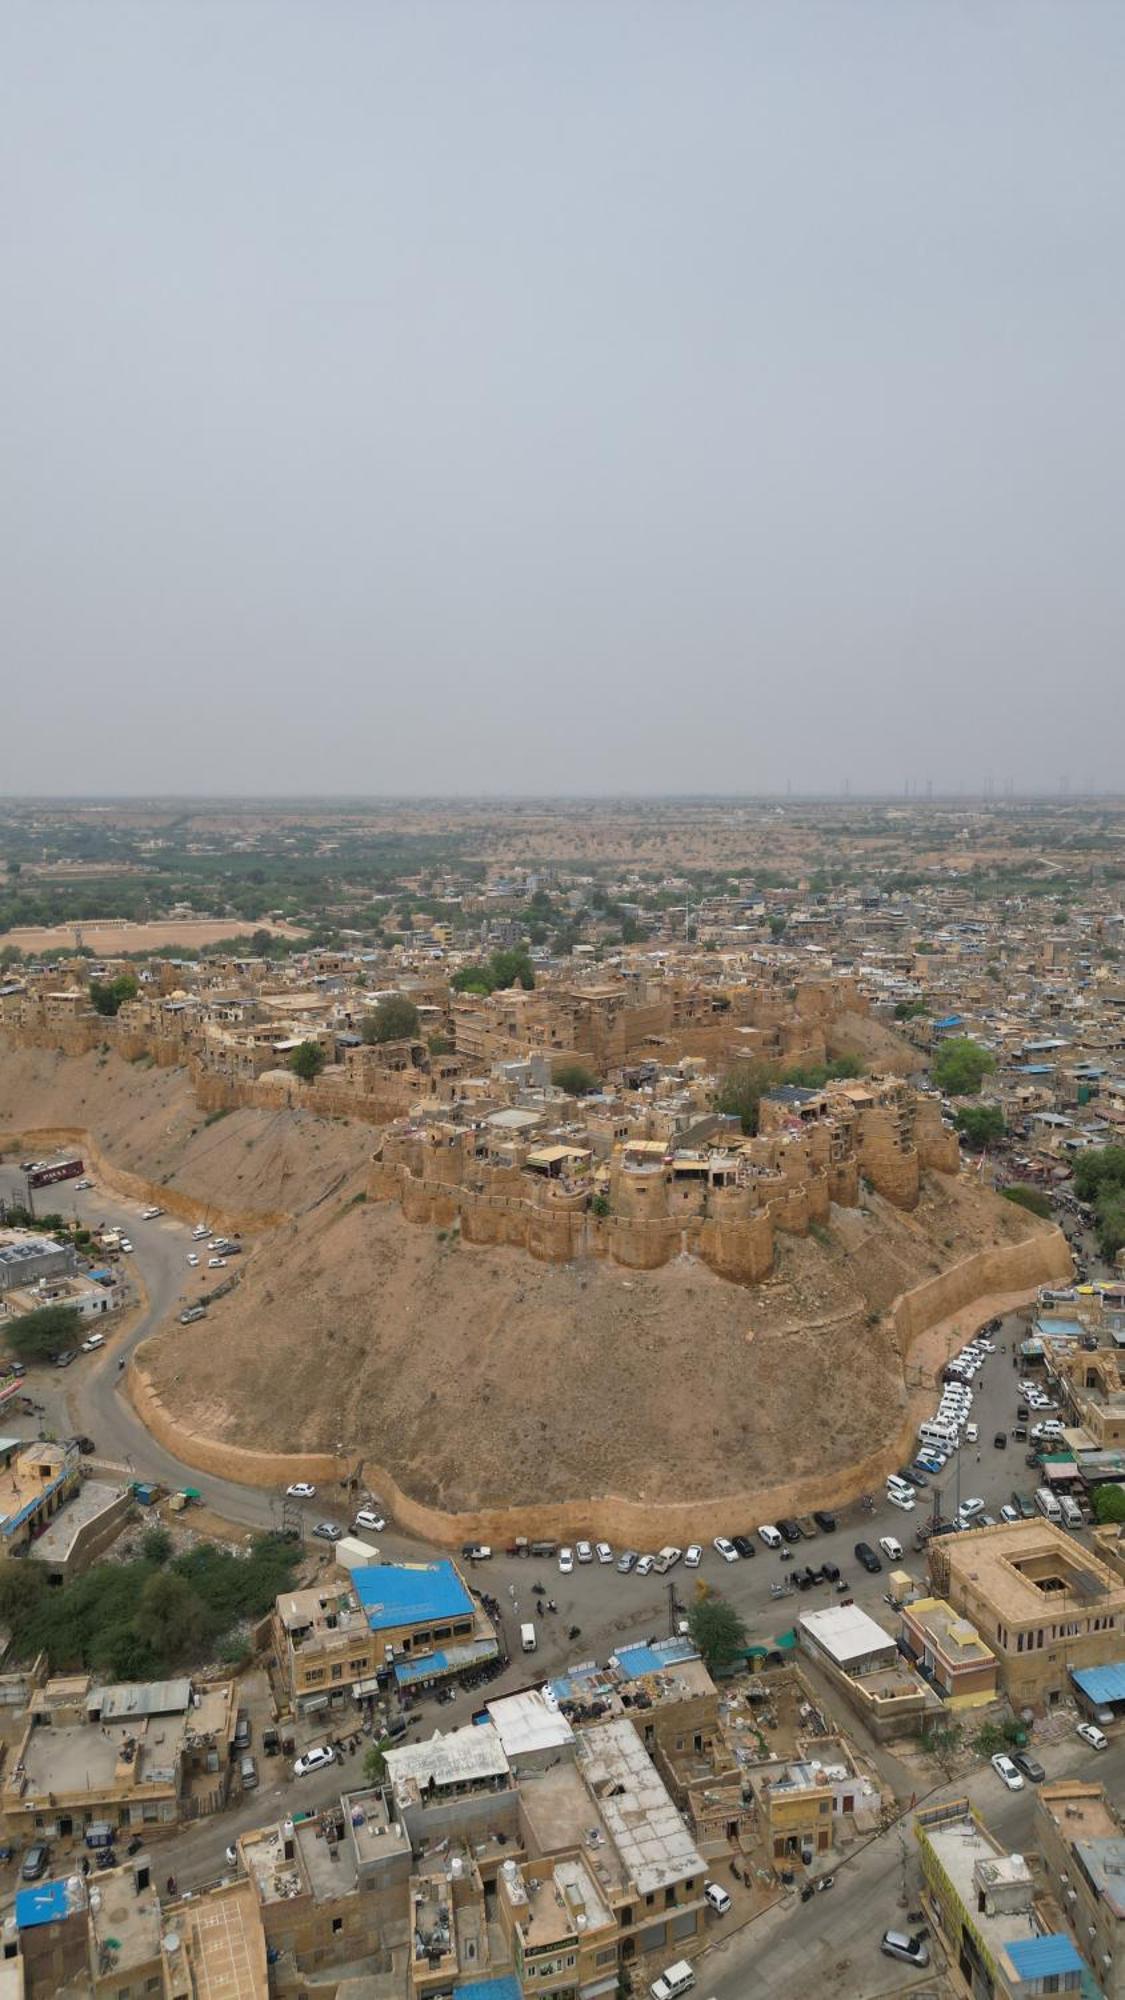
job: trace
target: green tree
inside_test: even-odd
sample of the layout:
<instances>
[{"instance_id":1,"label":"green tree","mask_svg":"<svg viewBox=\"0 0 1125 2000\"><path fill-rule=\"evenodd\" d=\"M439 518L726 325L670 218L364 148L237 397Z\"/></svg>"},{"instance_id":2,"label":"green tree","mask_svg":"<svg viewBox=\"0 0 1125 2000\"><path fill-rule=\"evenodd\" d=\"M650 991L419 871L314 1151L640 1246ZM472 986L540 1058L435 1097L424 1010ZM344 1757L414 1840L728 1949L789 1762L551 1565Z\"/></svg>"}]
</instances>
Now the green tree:
<instances>
[{"instance_id":1,"label":"green tree","mask_svg":"<svg viewBox=\"0 0 1125 2000\"><path fill-rule=\"evenodd\" d=\"M321 1073L326 1063L326 1056L322 1047L316 1041L306 1040L299 1045L290 1058L290 1068L302 1081L311 1082Z\"/></svg>"},{"instance_id":2,"label":"green tree","mask_svg":"<svg viewBox=\"0 0 1125 2000\"><path fill-rule=\"evenodd\" d=\"M756 1058L749 1058L733 1065L720 1080L716 1099L718 1108L723 1114L739 1118L743 1133L754 1135L758 1130L760 1101L763 1094L772 1087L774 1077L769 1067Z\"/></svg>"},{"instance_id":3,"label":"green tree","mask_svg":"<svg viewBox=\"0 0 1125 2000\"><path fill-rule=\"evenodd\" d=\"M434 1057L439 1057L453 1053L454 1049L454 1043L448 1036L440 1032L436 1032L427 1037L427 1048L430 1055Z\"/></svg>"},{"instance_id":4,"label":"green tree","mask_svg":"<svg viewBox=\"0 0 1125 2000\"><path fill-rule=\"evenodd\" d=\"M267 928L258 928L253 932L250 943L250 948L253 955L260 957L266 957L270 956L273 944L273 935Z\"/></svg>"},{"instance_id":5,"label":"green tree","mask_svg":"<svg viewBox=\"0 0 1125 2000\"><path fill-rule=\"evenodd\" d=\"M1125 1186L1125 1145L1112 1145L1104 1147L1088 1149L1079 1155L1074 1172L1075 1190L1080 1200L1092 1202L1106 1185Z\"/></svg>"},{"instance_id":6,"label":"green tree","mask_svg":"<svg viewBox=\"0 0 1125 2000\"><path fill-rule=\"evenodd\" d=\"M363 1763L363 1773L366 1782L374 1787L382 1784L386 1775L386 1762L385 1753L390 1741L388 1737L371 1744L365 1752Z\"/></svg>"},{"instance_id":7,"label":"green tree","mask_svg":"<svg viewBox=\"0 0 1125 2000\"><path fill-rule=\"evenodd\" d=\"M89 990L92 1004L99 1015L110 1017L116 1016L123 1002L135 998L138 991L136 979L128 974L122 974L110 982L91 980Z\"/></svg>"},{"instance_id":8,"label":"green tree","mask_svg":"<svg viewBox=\"0 0 1125 2000\"><path fill-rule=\"evenodd\" d=\"M1015 1184L1002 1189L1004 1198L1032 1213L1046 1219L1050 1218L1052 1211L1050 1198L1044 1191L1024 1184Z\"/></svg>"},{"instance_id":9,"label":"green tree","mask_svg":"<svg viewBox=\"0 0 1125 2000\"><path fill-rule=\"evenodd\" d=\"M691 1606L687 1618L690 1635L710 1671L728 1667L745 1654L748 1642L746 1629L740 1616L726 1600L714 1593L709 1593Z\"/></svg>"},{"instance_id":10,"label":"green tree","mask_svg":"<svg viewBox=\"0 0 1125 2000\"><path fill-rule=\"evenodd\" d=\"M38 1607L44 1595L46 1583L44 1572L38 1563L10 1558L0 1561L0 1623L11 1628L17 1634Z\"/></svg>"},{"instance_id":11,"label":"green tree","mask_svg":"<svg viewBox=\"0 0 1125 2000\"><path fill-rule=\"evenodd\" d=\"M967 1144L975 1150L981 1150L986 1146L1002 1139L1006 1133L1006 1123L1000 1107L992 1104L977 1103L960 1108L956 1114L955 1123Z\"/></svg>"},{"instance_id":12,"label":"green tree","mask_svg":"<svg viewBox=\"0 0 1125 2000\"><path fill-rule=\"evenodd\" d=\"M5 1328L8 1344L18 1358L26 1364L33 1364L77 1346L81 1337L82 1317L77 1308L52 1304L20 1316L9 1323Z\"/></svg>"},{"instance_id":13,"label":"green tree","mask_svg":"<svg viewBox=\"0 0 1125 2000\"><path fill-rule=\"evenodd\" d=\"M562 1063L552 1068L552 1081L555 1086L572 1096L579 1097L592 1093L598 1089L598 1080L590 1070L577 1063Z\"/></svg>"},{"instance_id":14,"label":"green tree","mask_svg":"<svg viewBox=\"0 0 1125 2000\"><path fill-rule=\"evenodd\" d=\"M1095 1516L1099 1524L1125 1522L1125 1489L1117 1485L1103 1485L1095 1488L1092 1503Z\"/></svg>"},{"instance_id":15,"label":"green tree","mask_svg":"<svg viewBox=\"0 0 1125 2000\"><path fill-rule=\"evenodd\" d=\"M900 1002L894 1007L894 1016L896 1020L905 1021L926 1016L928 1012L927 1004L920 999Z\"/></svg>"},{"instance_id":16,"label":"green tree","mask_svg":"<svg viewBox=\"0 0 1125 2000\"><path fill-rule=\"evenodd\" d=\"M472 993L486 996L493 991L493 983L488 970L483 965L473 964L460 969L451 977L450 984L452 990L463 993Z\"/></svg>"},{"instance_id":17,"label":"green tree","mask_svg":"<svg viewBox=\"0 0 1125 2000\"><path fill-rule=\"evenodd\" d=\"M785 915L777 914L769 917L769 929L772 940L777 941L781 939L787 928L788 919Z\"/></svg>"},{"instance_id":18,"label":"green tree","mask_svg":"<svg viewBox=\"0 0 1125 2000\"><path fill-rule=\"evenodd\" d=\"M204 1605L188 1581L180 1575L159 1569L143 1585L133 1624L137 1638L149 1645L157 1656L171 1661L185 1658L192 1654L203 1637L208 1622Z\"/></svg>"},{"instance_id":19,"label":"green tree","mask_svg":"<svg viewBox=\"0 0 1125 2000\"><path fill-rule=\"evenodd\" d=\"M951 1096L975 1096L979 1091L982 1079L996 1068L995 1058L977 1042L967 1037L953 1037L941 1043L932 1065L933 1080L942 1092Z\"/></svg>"},{"instance_id":20,"label":"green tree","mask_svg":"<svg viewBox=\"0 0 1125 2000\"><path fill-rule=\"evenodd\" d=\"M141 1552L143 1560L159 1568L166 1564L172 1554L173 1544L172 1536L164 1526L154 1526L146 1531L141 1539Z\"/></svg>"},{"instance_id":21,"label":"green tree","mask_svg":"<svg viewBox=\"0 0 1125 2000\"><path fill-rule=\"evenodd\" d=\"M533 990L535 986L535 973L526 949L497 951L489 961L489 972L494 990L502 990L518 985L525 990Z\"/></svg>"},{"instance_id":22,"label":"green tree","mask_svg":"<svg viewBox=\"0 0 1125 2000\"><path fill-rule=\"evenodd\" d=\"M412 1038L418 1034L419 1020L418 1007L404 995L395 994L386 996L379 1001L374 1011L364 1016L361 1023L361 1035L365 1044L376 1044Z\"/></svg>"}]
</instances>

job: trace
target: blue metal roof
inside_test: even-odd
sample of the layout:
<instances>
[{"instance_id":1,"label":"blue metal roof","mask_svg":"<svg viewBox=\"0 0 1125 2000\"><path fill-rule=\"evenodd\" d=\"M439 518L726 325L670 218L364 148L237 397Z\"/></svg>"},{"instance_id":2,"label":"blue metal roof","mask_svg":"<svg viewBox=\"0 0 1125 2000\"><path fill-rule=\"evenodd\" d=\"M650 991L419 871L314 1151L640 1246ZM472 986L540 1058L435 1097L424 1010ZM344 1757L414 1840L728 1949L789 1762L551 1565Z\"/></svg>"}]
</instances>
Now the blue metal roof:
<instances>
[{"instance_id":1,"label":"blue metal roof","mask_svg":"<svg viewBox=\"0 0 1125 2000\"><path fill-rule=\"evenodd\" d=\"M699 1657L698 1649L690 1638L675 1637L657 1641L652 1644L640 1643L617 1649L614 1656L621 1674L627 1679L637 1678Z\"/></svg>"},{"instance_id":2,"label":"blue metal roof","mask_svg":"<svg viewBox=\"0 0 1125 2000\"><path fill-rule=\"evenodd\" d=\"M452 1562L446 1559L429 1564L409 1565L381 1565L352 1571L352 1581L372 1631L416 1624L423 1625L473 1614L472 1601Z\"/></svg>"},{"instance_id":3,"label":"blue metal roof","mask_svg":"<svg viewBox=\"0 0 1125 2000\"><path fill-rule=\"evenodd\" d=\"M1004 1950L1021 1980L1032 1980L1068 1972L1081 1972L1084 1962L1069 1937L1064 1934L1049 1934L1032 1938L1019 1938L1005 1944Z\"/></svg>"},{"instance_id":4,"label":"blue metal roof","mask_svg":"<svg viewBox=\"0 0 1125 2000\"><path fill-rule=\"evenodd\" d=\"M586 1665L569 1668L563 1674L551 1678L548 1684L557 1701L586 1698L594 1686L606 1686L607 1676L595 1662Z\"/></svg>"},{"instance_id":5,"label":"blue metal roof","mask_svg":"<svg viewBox=\"0 0 1125 2000\"><path fill-rule=\"evenodd\" d=\"M1115 1702L1125 1702L1125 1660L1102 1666L1085 1669L1071 1669L1071 1679L1088 1699L1095 1704L1111 1704Z\"/></svg>"},{"instance_id":6,"label":"blue metal roof","mask_svg":"<svg viewBox=\"0 0 1125 2000\"><path fill-rule=\"evenodd\" d=\"M52 1922L66 1917L71 1909L65 1877L43 1881L35 1886L21 1889L16 1893L16 1919L18 1928L26 1929Z\"/></svg>"},{"instance_id":7,"label":"blue metal roof","mask_svg":"<svg viewBox=\"0 0 1125 2000\"><path fill-rule=\"evenodd\" d=\"M395 1680L401 1687L443 1675L464 1671L496 1657L499 1648L492 1639L481 1639L462 1644L397 1659L394 1665Z\"/></svg>"},{"instance_id":8,"label":"blue metal roof","mask_svg":"<svg viewBox=\"0 0 1125 2000\"><path fill-rule=\"evenodd\" d=\"M488 2000L521 2000L521 1989L518 1979L513 1975L502 1976L456 1983L452 1991L458 2000Z\"/></svg>"}]
</instances>

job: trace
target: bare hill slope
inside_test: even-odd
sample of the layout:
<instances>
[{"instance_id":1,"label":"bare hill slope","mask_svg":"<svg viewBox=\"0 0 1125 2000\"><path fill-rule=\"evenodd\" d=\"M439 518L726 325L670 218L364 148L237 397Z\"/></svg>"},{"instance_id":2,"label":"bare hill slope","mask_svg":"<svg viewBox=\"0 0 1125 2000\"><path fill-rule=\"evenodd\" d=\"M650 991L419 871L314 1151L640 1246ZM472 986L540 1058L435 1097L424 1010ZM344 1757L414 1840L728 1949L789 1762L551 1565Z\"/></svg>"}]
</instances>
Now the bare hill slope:
<instances>
[{"instance_id":1,"label":"bare hill slope","mask_svg":"<svg viewBox=\"0 0 1125 2000\"><path fill-rule=\"evenodd\" d=\"M270 1450L333 1450L340 1441L386 1468L414 1497L447 1508L570 1497L607 1490L651 1501L731 1492L852 1461L878 1443L906 1402L901 1369L883 1312L895 1295L986 1243L1017 1241L1033 1226L1022 1212L959 1181L933 1177L913 1217L873 1200L864 1210L833 1210L832 1227L817 1238L781 1237L778 1275L760 1288L738 1288L687 1259L648 1274L601 1264L541 1265L515 1250L474 1249L447 1235L403 1223L396 1207L340 1198L273 1236L254 1257L237 1292L214 1308L208 1322L165 1332L145 1354L156 1391L178 1417L227 1442Z\"/></svg>"},{"instance_id":2,"label":"bare hill slope","mask_svg":"<svg viewBox=\"0 0 1125 2000\"><path fill-rule=\"evenodd\" d=\"M239 1110L208 1119L196 1104L187 1072L181 1068L159 1069L146 1062L130 1063L111 1053L70 1057L54 1051L0 1047L0 1134L76 1129L89 1132L112 1165L162 1186L169 1185L216 1211L301 1213L343 1180L355 1186L371 1151L371 1129L291 1112Z\"/></svg>"}]
</instances>

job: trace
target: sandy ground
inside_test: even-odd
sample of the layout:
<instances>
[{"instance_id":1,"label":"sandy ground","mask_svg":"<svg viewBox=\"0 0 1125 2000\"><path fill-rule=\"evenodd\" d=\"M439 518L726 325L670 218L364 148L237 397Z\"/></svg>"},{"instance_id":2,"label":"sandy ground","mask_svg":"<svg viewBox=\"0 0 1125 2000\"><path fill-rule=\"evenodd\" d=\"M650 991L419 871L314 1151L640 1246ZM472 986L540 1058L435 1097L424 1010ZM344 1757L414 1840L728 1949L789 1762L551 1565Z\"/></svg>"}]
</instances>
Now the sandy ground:
<instances>
[{"instance_id":1,"label":"sandy ground","mask_svg":"<svg viewBox=\"0 0 1125 2000\"><path fill-rule=\"evenodd\" d=\"M302 1213L334 1187L361 1187L372 1144L372 1129L321 1119L299 1111L236 1110L208 1120L198 1107L185 1069L162 1069L94 1051L72 1059L44 1050L12 1050L0 1044L0 1134L68 1127L89 1130L114 1166L143 1176L158 1186L172 1184L218 1210Z\"/></svg>"},{"instance_id":2,"label":"sandy ground","mask_svg":"<svg viewBox=\"0 0 1125 2000\"><path fill-rule=\"evenodd\" d=\"M181 920L132 924L121 922L66 924L15 929L3 933L1 941L31 955L76 945L76 930L81 932L81 943L100 956L157 950L168 946L201 947L263 928L280 937L299 938L306 934L284 923L252 923L247 920Z\"/></svg>"},{"instance_id":3,"label":"sandy ground","mask_svg":"<svg viewBox=\"0 0 1125 2000\"><path fill-rule=\"evenodd\" d=\"M388 1470L415 1497L452 1510L607 1490L650 1501L734 1492L849 1463L874 1448L907 1404L902 1372L882 1313L898 1293L981 1244L1020 1237L1027 1225L1011 1206L936 1176L919 1211L905 1218L875 1199L865 1211L835 1211L827 1240L781 1237L776 1278L756 1289L731 1286L688 1258L652 1273L628 1273L610 1264L540 1265L515 1250L478 1249L402 1221L395 1207L338 1197L261 1246L237 1290L197 1326L170 1329L151 1349L154 1388L176 1412L229 1442L272 1450L331 1450L341 1438Z\"/></svg>"}]
</instances>

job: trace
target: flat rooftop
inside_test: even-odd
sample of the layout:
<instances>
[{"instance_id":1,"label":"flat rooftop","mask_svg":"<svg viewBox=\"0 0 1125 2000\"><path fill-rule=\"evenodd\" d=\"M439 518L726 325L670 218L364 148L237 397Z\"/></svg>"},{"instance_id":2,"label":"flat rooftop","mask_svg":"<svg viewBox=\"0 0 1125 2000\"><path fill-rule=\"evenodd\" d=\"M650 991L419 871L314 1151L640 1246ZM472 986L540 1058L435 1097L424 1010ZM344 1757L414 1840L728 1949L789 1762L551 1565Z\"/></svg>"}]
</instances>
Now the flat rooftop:
<instances>
[{"instance_id":1,"label":"flat rooftop","mask_svg":"<svg viewBox=\"0 0 1125 2000\"><path fill-rule=\"evenodd\" d=\"M385 1752L386 1769L399 1803L417 1803L423 1791L471 1788L509 1781L509 1764L494 1724L480 1725L471 1724L420 1743L390 1749Z\"/></svg>"},{"instance_id":2,"label":"flat rooftop","mask_svg":"<svg viewBox=\"0 0 1125 2000\"><path fill-rule=\"evenodd\" d=\"M203 1897L165 1909L165 1950L170 1992L176 1999L190 1994L193 2000L267 2000L268 1988L265 1940L250 1883L242 1881L227 1885ZM175 1952L168 1948L169 1932L180 1941Z\"/></svg>"},{"instance_id":3,"label":"flat rooftop","mask_svg":"<svg viewBox=\"0 0 1125 2000\"><path fill-rule=\"evenodd\" d=\"M138 1894L135 1888L133 1866L122 1867L99 1873L88 1882L90 1922L97 1948L105 1952L114 1973L123 1975L159 1957L163 1927L160 1903L155 1888L151 1886Z\"/></svg>"},{"instance_id":4,"label":"flat rooftop","mask_svg":"<svg viewBox=\"0 0 1125 2000\"><path fill-rule=\"evenodd\" d=\"M25 1798L50 1794L77 1794L118 1789L127 1792L142 1784L175 1784L177 1758L184 1734L182 1719L169 1717L154 1723L144 1720L126 1725L89 1723L33 1728L22 1753L27 1782ZM126 1755L126 1745L131 1740L136 1746L135 1755Z\"/></svg>"},{"instance_id":5,"label":"flat rooftop","mask_svg":"<svg viewBox=\"0 0 1125 2000\"><path fill-rule=\"evenodd\" d=\"M504 1754L510 1759L558 1750L573 1753L575 1741L573 1728L539 1689L492 1699L486 1705Z\"/></svg>"},{"instance_id":6,"label":"flat rooftop","mask_svg":"<svg viewBox=\"0 0 1125 2000\"><path fill-rule=\"evenodd\" d=\"M608 1926L612 1920L610 1906L581 1857L557 1860L547 1875L541 1879L524 1872L508 1887L512 1908L527 1945L533 1950L559 1944L592 1930Z\"/></svg>"},{"instance_id":7,"label":"flat rooftop","mask_svg":"<svg viewBox=\"0 0 1125 2000\"><path fill-rule=\"evenodd\" d=\"M925 1598L911 1602L906 1608L910 1620L927 1633L943 1656L956 1666L978 1664L995 1657L968 1620L955 1612L943 1599Z\"/></svg>"},{"instance_id":8,"label":"flat rooftop","mask_svg":"<svg viewBox=\"0 0 1125 2000\"><path fill-rule=\"evenodd\" d=\"M1007 1854L977 1822L967 1815L925 1827L927 1838L964 1907L972 1913L971 1921L994 1957L1011 1941L1038 1937L1040 1933L1032 1911L1034 1885L1030 1870L1021 1856ZM994 1914L978 1909L977 1864L984 1864L999 1886L1026 1882L1026 1908Z\"/></svg>"},{"instance_id":9,"label":"flat rooftop","mask_svg":"<svg viewBox=\"0 0 1125 2000\"><path fill-rule=\"evenodd\" d=\"M1125 1581L1069 1535L1044 1520L1030 1520L967 1531L942 1538L939 1560L949 1562L951 1579L990 1605L1006 1622L1018 1623L1064 1608L1069 1611L1125 1611Z\"/></svg>"},{"instance_id":10,"label":"flat rooftop","mask_svg":"<svg viewBox=\"0 0 1125 2000\"><path fill-rule=\"evenodd\" d=\"M381 1791L370 1790L366 1792L343 1794L341 1802L359 1865L370 1864L407 1851L408 1847L404 1830L400 1822L389 1818Z\"/></svg>"},{"instance_id":11,"label":"flat rooftop","mask_svg":"<svg viewBox=\"0 0 1125 2000\"><path fill-rule=\"evenodd\" d=\"M864 1659L877 1652L895 1648L896 1641L888 1632L856 1604L825 1607L799 1616L799 1624L831 1658L843 1667L852 1661Z\"/></svg>"},{"instance_id":12,"label":"flat rooftop","mask_svg":"<svg viewBox=\"0 0 1125 2000\"><path fill-rule=\"evenodd\" d=\"M357 1569L352 1574L352 1583L372 1632L413 1625L429 1626L436 1622L473 1616L474 1604L452 1561L445 1559L426 1564L389 1564Z\"/></svg>"},{"instance_id":13,"label":"flat rooftop","mask_svg":"<svg viewBox=\"0 0 1125 2000\"><path fill-rule=\"evenodd\" d=\"M603 1821L631 1882L641 1894L651 1893L691 1876L705 1874L704 1864L680 1816L630 1721L607 1722L579 1738L580 1769L600 1808Z\"/></svg>"}]
</instances>

